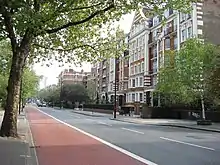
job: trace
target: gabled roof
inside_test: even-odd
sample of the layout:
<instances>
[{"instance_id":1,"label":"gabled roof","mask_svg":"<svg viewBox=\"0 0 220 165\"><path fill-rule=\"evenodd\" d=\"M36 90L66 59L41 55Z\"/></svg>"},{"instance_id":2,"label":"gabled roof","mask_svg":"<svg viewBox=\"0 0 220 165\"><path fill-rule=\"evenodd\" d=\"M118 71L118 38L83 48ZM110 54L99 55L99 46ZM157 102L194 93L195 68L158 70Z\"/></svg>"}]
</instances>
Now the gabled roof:
<instances>
[{"instance_id":1,"label":"gabled roof","mask_svg":"<svg viewBox=\"0 0 220 165\"><path fill-rule=\"evenodd\" d=\"M130 32L132 28L133 27L138 19L139 17L140 19L140 15L139 11L135 11L135 16L134 14L133 21L132 22Z\"/></svg>"},{"instance_id":2,"label":"gabled roof","mask_svg":"<svg viewBox=\"0 0 220 165\"><path fill-rule=\"evenodd\" d=\"M150 18L148 12L149 10L143 7L144 8L138 9L140 10L135 11L135 14L132 22L130 32L132 28L138 21L142 20L146 20Z\"/></svg>"}]
</instances>

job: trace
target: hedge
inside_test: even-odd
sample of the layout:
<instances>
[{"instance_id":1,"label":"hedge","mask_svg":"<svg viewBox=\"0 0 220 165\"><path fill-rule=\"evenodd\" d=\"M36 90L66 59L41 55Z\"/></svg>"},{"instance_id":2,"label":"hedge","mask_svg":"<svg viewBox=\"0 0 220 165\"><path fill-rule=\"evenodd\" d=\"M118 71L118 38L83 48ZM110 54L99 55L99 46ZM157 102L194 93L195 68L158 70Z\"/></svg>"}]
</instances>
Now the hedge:
<instances>
[{"instance_id":1,"label":"hedge","mask_svg":"<svg viewBox=\"0 0 220 165\"><path fill-rule=\"evenodd\" d=\"M84 104L83 107L86 108L97 109L112 110L114 109L114 105L112 104Z\"/></svg>"}]
</instances>

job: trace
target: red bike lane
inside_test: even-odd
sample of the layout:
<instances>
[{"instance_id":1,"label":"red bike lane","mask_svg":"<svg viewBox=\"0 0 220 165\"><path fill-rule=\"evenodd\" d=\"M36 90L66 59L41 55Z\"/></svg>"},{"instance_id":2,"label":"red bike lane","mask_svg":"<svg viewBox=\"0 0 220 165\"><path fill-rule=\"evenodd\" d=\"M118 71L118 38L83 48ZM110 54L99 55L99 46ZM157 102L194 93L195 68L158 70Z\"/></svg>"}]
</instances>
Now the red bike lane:
<instances>
[{"instance_id":1,"label":"red bike lane","mask_svg":"<svg viewBox=\"0 0 220 165\"><path fill-rule=\"evenodd\" d=\"M108 146L95 139L84 134L44 114L36 109L31 107L32 108L28 108L27 113L28 120L30 124L31 129L38 159L39 165L147 165L131 157Z\"/></svg>"}]
</instances>

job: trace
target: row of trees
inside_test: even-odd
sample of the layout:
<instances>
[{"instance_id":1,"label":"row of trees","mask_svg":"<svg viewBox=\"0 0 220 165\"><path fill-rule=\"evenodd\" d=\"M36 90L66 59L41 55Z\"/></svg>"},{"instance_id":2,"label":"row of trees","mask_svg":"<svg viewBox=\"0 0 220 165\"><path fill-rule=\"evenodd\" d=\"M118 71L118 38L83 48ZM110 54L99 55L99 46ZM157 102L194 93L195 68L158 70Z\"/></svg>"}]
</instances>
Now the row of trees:
<instances>
[{"instance_id":1,"label":"row of trees","mask_svg":"<svg viewBox=\"0 0 220 165\"><path fill-rule=\"evenodd\" d=\"M67 85L62 85L62 88L61 86L53 85L47 87L39 91L38 96L41 99L45 101L54 105L56 105L60 104L61 100L63 102L64 106L75 106L73 105L77 102L81 103L90 101L90 100L87 89L82 85L80 84L65 84Z\"/></svg>"},{"instance_id":2,"label":"row of trees","mask_svg":"<svg viewBox=\"0 0 220 165\"><path fill-rule=\"evenodd\" d=\"M220 82L220 62L219 64L220 56L220 47L209 43L204 43L197 39L190 39L183 44L179 52L171 51L166 52L165 57L164 67L160 69L159 78L159 82L157 88L161 95L165 96L166 105L167 104L171 105L175 104L194 105L198 102L204 113L205 103L210 104L213 106L220 104L220 90L219 86ZM203 118L205 117L203 113Z\"/></svg>"},{"instance_id":3,"label":"row of trees","mask_svg":"<svg viewBox=\"0 0 220 165\"><path fill-rule=\"evenodd\" d=\"M12 53L9 42L5 40L1 40L3 41L0 41L0 51L1 49L0 56L0 63L1 67L0 74L0 91L1 107L5 109L5 105L7 96L8 80L10 75L9 76L10 71L10 67L12 62ZM40 77L36 75L36 74L32 69L27 66L26 66L22 75L22 85L21 96L22 102L25 102L26 99L30 97L34 96L37 94Z\"/></svg>"}]
</instances>

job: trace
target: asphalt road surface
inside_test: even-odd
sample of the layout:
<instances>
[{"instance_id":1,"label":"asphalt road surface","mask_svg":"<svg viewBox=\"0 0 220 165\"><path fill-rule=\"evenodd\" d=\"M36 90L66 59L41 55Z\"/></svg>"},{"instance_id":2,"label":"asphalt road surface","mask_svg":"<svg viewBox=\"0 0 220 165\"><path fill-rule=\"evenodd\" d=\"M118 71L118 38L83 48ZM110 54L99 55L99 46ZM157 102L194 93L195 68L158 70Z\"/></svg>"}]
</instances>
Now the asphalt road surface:
<instances>
[{"instance_id":1,"label":"asphalt road surface","mask_svg":"<svg viewBox=\"0 0 220 165\"><path fill-rule=\"evenodd\" d=\"M117 150L131 157L140 161L140 162L128 162L135 165L141 162L149 165L220 165L220 133L214 133L178 128L164 127L149 125L135 124L112 120L107 117L95 117L78 114L69 111L55 110L51 108L41 108L37 113L38 117L31 115L28 120L32 123L32 128L34 139L44 141L42 140L51 134L47 134L43 137L37 137L38 132L33 130L40 129L35 125L33 125L35 118L45 118L38 115L40 114L48 117L44 120L48 121L48 118L58 119L58 122L67 127L66 125L73 126L71 131L80 131L84 133L84 137L89 135L90 139L94 138L103 144L114 150ZM113 150L112 152L111 160L120 159L124 160L112 164L125 164L127 159L117 154L114 157ZM107 149L100 153L100 157L96 157L96 159L104 159L103 156L108 154ZM110 161L108 157L105 157L106 161ZM28 114L30 112L36 110L28 110ZM75 142L74 137L71 143ZM78 134L74 134L73 136L78 136ZM42 154L44 155L49 152L49 151ZM58 135L62 139L62 135ZM46 163L42 164L38 165L46 165ZM46 124L49 126L50 122ZM58 163L53 165L58 165ZM86 152L86 150L82 152Z\"/></svg>"}]
</instances>

